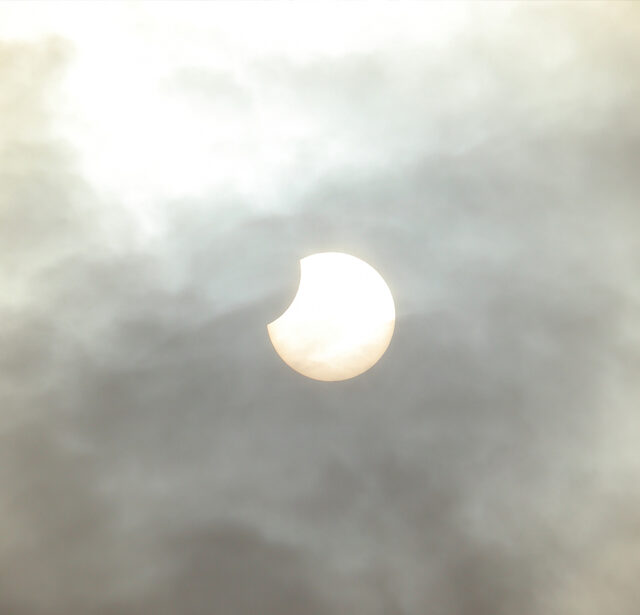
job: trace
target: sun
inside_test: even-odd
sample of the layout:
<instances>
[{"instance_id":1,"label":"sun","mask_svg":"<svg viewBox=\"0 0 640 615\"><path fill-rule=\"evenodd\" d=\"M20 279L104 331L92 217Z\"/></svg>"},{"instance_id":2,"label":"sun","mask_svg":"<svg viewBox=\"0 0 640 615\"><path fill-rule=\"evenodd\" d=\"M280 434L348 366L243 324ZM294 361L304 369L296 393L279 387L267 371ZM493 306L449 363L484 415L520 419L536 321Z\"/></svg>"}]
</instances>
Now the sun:
<instances>
[{"instance_id":1,"label":"sun","mask_svg":"<svg viewBox=\"0 0 640 615\"><path fill-rule=\"evenodd\" d=\"M288 309L277 319L267 326L268 334L275 349L284 362L296 371L312 379L327 381L337 381L352 378L371 368L381 357L389 345L395 326L395 308L392 295L385 281L375 269L362 260L344 253L328 252L311 255L300 261L300 283L297 293Z\"/></svg>"}]
</instances>

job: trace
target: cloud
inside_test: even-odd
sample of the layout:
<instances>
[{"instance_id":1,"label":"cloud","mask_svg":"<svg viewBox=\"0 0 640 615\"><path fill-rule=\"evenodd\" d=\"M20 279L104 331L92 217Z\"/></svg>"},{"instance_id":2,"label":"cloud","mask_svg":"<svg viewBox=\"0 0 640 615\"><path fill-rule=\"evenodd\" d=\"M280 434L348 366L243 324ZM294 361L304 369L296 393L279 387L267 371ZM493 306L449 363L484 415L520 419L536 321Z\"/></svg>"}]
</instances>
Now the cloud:
<instances>
[{"instance_id":1,"label":"cloud","mask_svg":"<svg viewBox=\"0 0 640 615\"><path fill-rule=\"evenodd\" d=\"M136 5L103 11L106 32L122 36L118 51L92 35L89 16L66 22L38 16L59 37L2 43L0 111L7 121L0 135L0 253L7 268L0 286L2 325L0 352L0 611L20 615L107 613L256 613L470 614L635 612L638 599L633 573L637 568L637 420L638 262L636 69L640 60L633 5L588 4L476 9L466 4L460 15L429 9L429 24L404 8L388 22L351 8L331 40L305 33L316 23L300 16L281 41L260 30L252 40L226 8L153 15ZM399 318L391 346L378 365L357 379L340 383L309 382L290 371L272 352L265 329L296 293L298 258L321 250L342 250L366 259L382 273L395 295ZM333 32L328 12L317 23ZM205 176L219 159L215 182Z\"/></svg>"}]
</instances>

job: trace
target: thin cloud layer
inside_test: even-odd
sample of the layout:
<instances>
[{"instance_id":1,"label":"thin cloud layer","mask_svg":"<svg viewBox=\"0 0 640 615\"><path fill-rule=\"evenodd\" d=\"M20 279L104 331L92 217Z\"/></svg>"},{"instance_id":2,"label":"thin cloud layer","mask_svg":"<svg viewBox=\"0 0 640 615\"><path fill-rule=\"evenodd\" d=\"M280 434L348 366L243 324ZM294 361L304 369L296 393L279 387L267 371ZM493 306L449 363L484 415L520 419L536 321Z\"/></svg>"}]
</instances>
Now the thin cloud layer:
<instances>
[{"instance_id":1,"label":"thin cloud layer","mask_svg":"<svg viewBox=\"0 0 640 615\"><path fill-rule=\"evenodd\" d=\"M330 6L303 11L288 5L149 5L0 7L0 254L6 266L0 285L0 610L10 615L291 613L387 615L634 614L640 601L636 580L640 568L638 419L638 193L639 10L632 4L498 4ZM282 364L271 348L265 326L282 312L296 292L299 258L325 249L351 252L380 270L394 294L398 317L392 345L375 368L353 380L332 384L306 380Z\"/></svg>"}]
</instances>

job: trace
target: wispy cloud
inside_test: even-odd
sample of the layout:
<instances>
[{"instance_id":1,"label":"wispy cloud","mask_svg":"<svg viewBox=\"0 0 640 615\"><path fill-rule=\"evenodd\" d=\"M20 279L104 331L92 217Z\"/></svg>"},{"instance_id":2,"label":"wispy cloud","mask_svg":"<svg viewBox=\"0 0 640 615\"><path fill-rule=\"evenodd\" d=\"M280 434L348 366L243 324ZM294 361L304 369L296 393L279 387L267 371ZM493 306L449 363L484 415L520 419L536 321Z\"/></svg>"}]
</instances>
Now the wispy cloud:
<instances>
[{"instance_id":1,"label":"wispy cloud","mask_svg":"<svg viewBox=\"0 0 640 615\"><path fill-rule=\"evenodd\" d=\"M286 4L15 4L0 6L0 431L0 612L18 615L256 613L494 615L510 614L634 615L638 605L639 419L639 163L640 16L634 3L323 5L303 9ZM390 350L370 372L341 384L307 381L280 363L269 343L265 328L292 299L298 279L298 259L322 249L348 251L376 266L395 295L398 319Z\"/></svg>"}]
</instances>

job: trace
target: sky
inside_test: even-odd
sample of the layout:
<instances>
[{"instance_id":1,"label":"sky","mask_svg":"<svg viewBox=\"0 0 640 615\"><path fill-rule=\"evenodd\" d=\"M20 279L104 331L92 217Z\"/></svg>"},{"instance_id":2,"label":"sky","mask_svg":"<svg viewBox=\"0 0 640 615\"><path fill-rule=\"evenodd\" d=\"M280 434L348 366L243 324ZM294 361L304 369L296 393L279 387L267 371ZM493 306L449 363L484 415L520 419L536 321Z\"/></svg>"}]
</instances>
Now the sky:
<instances>
[{"instance_id":1,"label":"sky","mask_svg":"<svg viewBox=\"0 0 640 615\"><path fill-rule=\"evenodd\" d=\"M566 615L635 615L640 601L640 206L640 5L631 2L431 3L5 3L0 4L0 606L1 615ZM299 259L322 250L347 252L368 262L384 277L395 299L397 325L388 351L371 370L349 381L320 383L293 372L275 354L265 329L291 302L299 282Z\"/></svg>"}]
</instances>

